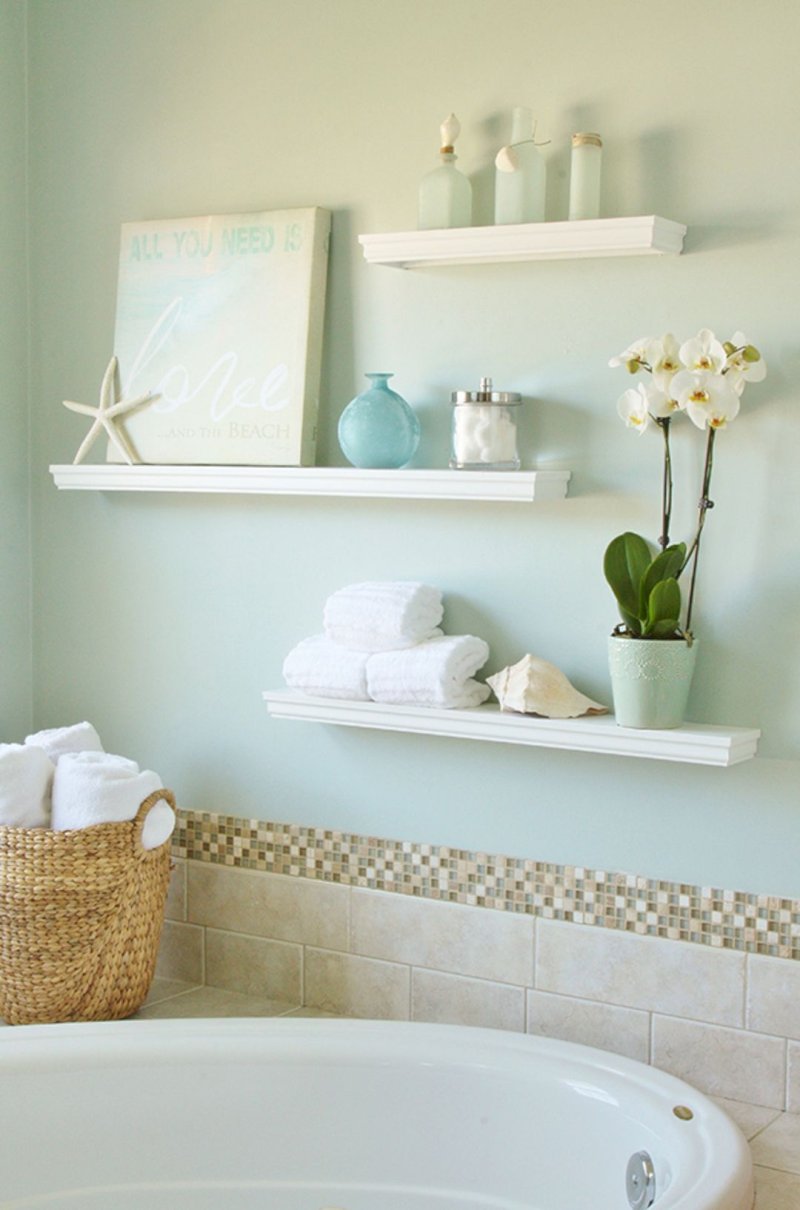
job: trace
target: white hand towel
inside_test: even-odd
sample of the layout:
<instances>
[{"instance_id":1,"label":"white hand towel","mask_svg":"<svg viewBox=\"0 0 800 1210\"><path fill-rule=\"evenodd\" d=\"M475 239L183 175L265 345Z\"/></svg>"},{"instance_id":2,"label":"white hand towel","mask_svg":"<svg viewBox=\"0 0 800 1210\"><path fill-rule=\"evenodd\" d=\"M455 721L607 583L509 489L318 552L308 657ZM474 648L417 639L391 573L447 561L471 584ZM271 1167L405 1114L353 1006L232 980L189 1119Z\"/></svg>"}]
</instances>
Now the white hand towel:
<instances>
[{"instance_id":1,"label":"white hand towel","mask_svg":"<svg viewBox=\"0 0 800 1210\"><path fill-rule=\"evenodd\" d=\"M69 726L43 730L26 737L25 745L37 747L44 750L53 763L57 764L60 757L65 753L89 751L104 751L98 734L93 725L85 721Z\"/></svg>"},{"instance_id":2,"label":"white hand towel","mask_svg":"<svg viewBox=\"0 0 800 1210\"><path fill-rule=\"evenodd\" d=\"M135 817L141 804L149 795L164 787L157 774L149 770L141 771L136 763L123 757L102 752L67 753L58 762L55 772L52 795L52 828L57 831L83 828L101 823L130 821ZM153 807L145 821L142 837L143 848L154 848L168 838L174 826L174 813L168 803L162 802ZM166 811L156 813L162 805Z\"/></svg>"},{"instance_id":3,"label":"white hand towel","mask_svg":"<svg viewBox=\"0 0 800 1210\"><path fill-rule=\"evenodd\" d=\"M367 683L370 696L373 700L387 704L413 704L432 707L463 708L478 706L490 696L490 687L470 678L489 658L489 648L485 641L472 635L437 637L406 650L371 654L367 664Z\"/></svg>"},{"instance_id":4,"label":"white hand towel","mask_svg":"<svg viewBox=\"0 0 800 1210\"><path fill-rule=\"evenodd\" d=\"M15 744L0 744L0 824L15 827L39 828L48 827L50 820L50 798L54 772L53 763L41 748Z\"/></svg>"},{"instance_id":5,"label":"white hand towel","mask_svg":"<svg viewBox=\"0 0 800 1210\"><path fill-rule=\"evenodd\" d=\"M329 597L324 607L324 631L328 638L352 650L371 652L405 649L442 633L437 629L443 617L442 595L440 590L417 582L390 581L360 583L340 589Z\"/></svg>"},{"instance_id":6,"label":"white hand towel","mask_svg":"<svg viewBox=\"0 0 800 1210\"><path fill-rule=\"evenodd\" d=\"M349 650L335 643L324 635L316 635L301 641L287 656L283 665L283 676L287 685L312 695L350 700L369 700L366 678L367 653Z\"/></svg>"},{"instance_id":7,"label":"white hand towel","mask_svg":"<svg viewBox=\"0 0 800 1210\"><path fill-rule=\"evenodd\" d=\"M176 824L176 815L170 804L163 799L156 802L150 809L144 821L141 838L142 846L146 851L157 848L170 839Z\"/></svg>"}]
</instances>

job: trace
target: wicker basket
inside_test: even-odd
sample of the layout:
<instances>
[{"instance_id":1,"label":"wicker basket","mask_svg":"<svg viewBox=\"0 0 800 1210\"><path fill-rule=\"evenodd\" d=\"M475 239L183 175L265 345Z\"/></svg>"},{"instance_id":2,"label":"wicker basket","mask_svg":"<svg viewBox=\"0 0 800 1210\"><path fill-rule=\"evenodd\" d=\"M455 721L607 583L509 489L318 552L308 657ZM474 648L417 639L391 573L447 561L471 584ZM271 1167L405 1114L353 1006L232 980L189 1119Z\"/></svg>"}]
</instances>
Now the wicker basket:
<instances>
[{"instance_id":1,"label":"wicker basket","mask_svg":"<svg viewBox=\"0 0 800 1210\"><path fill-rule=\"evenodd\" d=\"M174 809L175 800L170 790L158 790L143 801L133 822L101 824L70 832L0 826L0 1016L9 1024L121 1019L135 1012L146 998L154 972L170 872L170 847L167 842L150 851L143 850L141 839L145 817L156 802L165 798Z\"/></svg>"}]
</instances>

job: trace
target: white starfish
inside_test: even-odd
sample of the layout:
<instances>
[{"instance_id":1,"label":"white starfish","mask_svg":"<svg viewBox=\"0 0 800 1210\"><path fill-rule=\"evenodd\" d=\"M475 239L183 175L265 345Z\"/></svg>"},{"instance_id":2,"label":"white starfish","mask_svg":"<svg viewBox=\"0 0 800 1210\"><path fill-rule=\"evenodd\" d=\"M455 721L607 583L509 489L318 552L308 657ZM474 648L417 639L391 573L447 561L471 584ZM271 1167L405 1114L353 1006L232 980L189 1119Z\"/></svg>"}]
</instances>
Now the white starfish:
<instances>
[{"instance_id":1,"label":"white starfish","mask_svg":"<svg viewBox=\"0 0 800 1210\"><path fill-rule=\"evenodd\" d=\"M70 401L63 401L65 407L77 413L93 416L95 419L89 431L74 457L73 465L80 463L100 433L103 428L109 439L128 464L132 465L139 461L129 444L123 432L115 428L114 421L125 413L155 397L149 392L131 400L116 400L117 357L113 356L106 370L101 384L99 405L95 407Z\"/></svg>"}]
</instances>

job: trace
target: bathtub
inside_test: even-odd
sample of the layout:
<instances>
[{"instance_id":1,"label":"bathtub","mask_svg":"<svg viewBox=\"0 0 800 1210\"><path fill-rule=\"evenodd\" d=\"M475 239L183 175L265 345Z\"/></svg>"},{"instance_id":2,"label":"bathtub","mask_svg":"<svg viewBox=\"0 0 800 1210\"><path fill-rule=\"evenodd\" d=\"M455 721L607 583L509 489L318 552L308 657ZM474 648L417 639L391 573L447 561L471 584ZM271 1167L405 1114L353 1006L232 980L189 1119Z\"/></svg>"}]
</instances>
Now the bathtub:
<instances>
[{"instance_id":1,"label":"bathtub","mask_svg":"<svg viewBox=\"0 0 800 1210\"><path fill-rule=\"evenodd\" d=\"M0 1207L5 1210L382 1210L637 1210L653 1204L660 1210L751 1210L753 1198L749 1150L739 1131L715 1105L683 1082L641 1064L578 1045L492 1030L390 1022L286 1018L259 1020L165 1020L0 1028Z\"/></svg>"}]
</instances>

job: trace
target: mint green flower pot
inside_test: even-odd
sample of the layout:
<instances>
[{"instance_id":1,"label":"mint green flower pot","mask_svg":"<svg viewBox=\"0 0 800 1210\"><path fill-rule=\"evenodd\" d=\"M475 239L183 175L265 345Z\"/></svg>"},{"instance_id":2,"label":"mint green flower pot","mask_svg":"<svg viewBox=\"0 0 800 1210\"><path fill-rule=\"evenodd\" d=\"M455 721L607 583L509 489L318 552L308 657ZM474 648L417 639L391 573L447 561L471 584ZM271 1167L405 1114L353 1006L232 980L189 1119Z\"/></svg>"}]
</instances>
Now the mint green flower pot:
<instances>
[{"instance_id":1,"label":"mint green flower pot","mask_svg":"<svg viewBox=\"0 0 800 1210\"><path fill-rule=\"evenodd\" d=\"M690 645L682 640L651 640L611 636L608 641L610 670L616 723L621 726L640 729L676 729L683 723L696 659L697 641Z\"/></svg>"}]
</instances>

